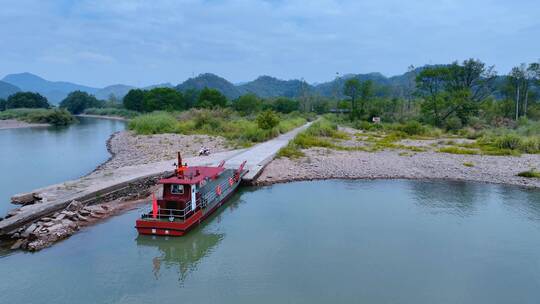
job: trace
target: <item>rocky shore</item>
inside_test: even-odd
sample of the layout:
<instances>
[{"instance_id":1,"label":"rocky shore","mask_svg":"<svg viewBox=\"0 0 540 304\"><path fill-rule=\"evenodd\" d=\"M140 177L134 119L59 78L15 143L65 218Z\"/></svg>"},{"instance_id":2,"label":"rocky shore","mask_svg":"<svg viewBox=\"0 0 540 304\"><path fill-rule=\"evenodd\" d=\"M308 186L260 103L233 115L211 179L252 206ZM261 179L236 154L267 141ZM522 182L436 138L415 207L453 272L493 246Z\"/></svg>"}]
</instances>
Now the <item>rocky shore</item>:
<instances>
[{"instance_id":1,"label":"rocky shore","mask_svg":"<svg viewBox=\"0 0 540 304\"><path fill-rule=\"evenodd\" d=\"M6 120L0 120L0 130L3 129L25 128L32 127L46 127L50 126L49 124L33 123L28 123L26 122L13 119L8 119Z\"/></svg>"},{"instance_id":2,"label":"rocky shore","mask_svg":"<svg viewBox=\"0 0 540 304\"><path fill-rule=\"evenodd\" d=\"M540 167L540 155L504 156L462 155L432 152L417 152L394 150L388 150L376 152L350 151L338 151L322 148L314 148L303 151L307 156L295 160L284 158L275 159L267 166L257 180L256 184L262 185L302 180L337 179L443 179L504 184L540 188L540 179L533 179L516 176L520 172Z\"/></svg>"}]
</instances>

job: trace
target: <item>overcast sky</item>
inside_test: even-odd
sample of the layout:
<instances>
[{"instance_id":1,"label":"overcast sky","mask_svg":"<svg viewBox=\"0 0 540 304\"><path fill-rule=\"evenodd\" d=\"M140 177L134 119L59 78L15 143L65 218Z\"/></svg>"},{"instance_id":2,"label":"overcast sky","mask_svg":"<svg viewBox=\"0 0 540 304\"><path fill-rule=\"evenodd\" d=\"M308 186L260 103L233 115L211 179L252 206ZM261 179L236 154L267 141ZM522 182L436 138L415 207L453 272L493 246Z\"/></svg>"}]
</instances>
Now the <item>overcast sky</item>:
<instances>
[{"instance_id":1,"label":"overcast sky","mask_svg":"<svg viewBox=\"0 0 540 304\"><path fill-rule=\"evenodd\" d=\"M51 80L65 80L93 86L103 86L119 83L141 86L164 82L178 83L194 75L210 71L234 82L249 81L260 75L269 75L284 79L303 78L310 82L320 82L333 79L335 74L380 72L388 76L404 73L410 64L417 66L429 63L442 63L474 57L495 65L498 72L505 73L513 66L523 62L539 61L540 55L540 0L418 0L414 1L392 0L363 1L297 0L252 1L242 0L131 1L119 0L76 1L72 0L2 0L0 11L0 77L10 73L31 72Z\"/></svg>"}]
</instances>

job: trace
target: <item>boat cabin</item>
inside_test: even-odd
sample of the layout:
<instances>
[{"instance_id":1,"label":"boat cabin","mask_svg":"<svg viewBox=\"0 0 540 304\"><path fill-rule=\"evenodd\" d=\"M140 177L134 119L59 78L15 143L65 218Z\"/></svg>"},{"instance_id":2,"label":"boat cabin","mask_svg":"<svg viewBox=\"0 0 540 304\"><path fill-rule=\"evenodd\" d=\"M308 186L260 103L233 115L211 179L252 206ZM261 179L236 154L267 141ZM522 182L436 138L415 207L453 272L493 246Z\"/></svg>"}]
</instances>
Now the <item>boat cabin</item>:
<instances>
[{"instance_id":1,"label":"boat cabin","mask_svg":"<svg viewBox=\"0 0 540 304\"><path fill-rule=\"evenodd\" d=\"M158 183L163 185L163 193L162 198L158 199L157 203L160 210L165 211L183 210L190 205L192 206L191 211L196 211L197 203L201 198L201 193L199 190L209 182L218 178L225 168L221 167L205 167L199 166L193 167L181 166L176 170L176 174L167 178L161 179Z\"/></svg>"}]
</instances>

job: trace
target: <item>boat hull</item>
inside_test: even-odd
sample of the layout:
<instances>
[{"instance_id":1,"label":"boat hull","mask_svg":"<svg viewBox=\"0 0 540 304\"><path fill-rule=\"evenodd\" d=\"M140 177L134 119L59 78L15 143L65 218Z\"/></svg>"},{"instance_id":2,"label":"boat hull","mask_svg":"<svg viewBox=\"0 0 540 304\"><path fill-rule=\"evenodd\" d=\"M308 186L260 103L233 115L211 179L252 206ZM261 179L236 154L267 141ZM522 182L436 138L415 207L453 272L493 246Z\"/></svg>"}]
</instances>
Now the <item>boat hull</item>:
<instances>
[{"instance_id":1,"label":"boat hull","mask_svg":"<svg viewBox=\"0 0 540 304\"><path fill-rule=\"evenodd\" d=\"M220 200L215 206L207 210L198 210L191 216L184 221L175 221L171 222L148 219L140 219L136 221L136 228L139 234L144 235L173 236L182 236L203 221L219 208L226 203L235 192L237 188L238 184L236 184L234 189Z\"/></svg>"}]
</instances>

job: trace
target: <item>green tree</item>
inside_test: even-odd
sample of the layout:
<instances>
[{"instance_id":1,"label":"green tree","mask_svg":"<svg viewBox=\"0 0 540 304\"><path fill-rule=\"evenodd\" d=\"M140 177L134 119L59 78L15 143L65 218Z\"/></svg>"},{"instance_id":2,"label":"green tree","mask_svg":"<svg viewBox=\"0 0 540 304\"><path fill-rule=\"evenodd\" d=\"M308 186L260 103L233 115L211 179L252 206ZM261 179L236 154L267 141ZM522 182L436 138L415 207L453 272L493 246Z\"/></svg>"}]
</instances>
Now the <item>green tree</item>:
<instances>
[{"instance_id":1,"label":"green tree","mask_svg":"<svg viewBox=\"0 0 540 304\"><path fill-rule=\"evenodd\" d=\"M103 107L103 102L99 100L94 96L85 92L81 91L72 91L59 105L58 107L67 109L70 113L79 114L83 113L85 109L90 108Z\"/></svg>"},{"instance_id":2,"label":"green tree","mask_svg":"<svg viewBox=\"0 0 540 304\"><path fill-rule=\"evenodd\" d=\"M143 106L145 91L140 89L132 89L124 96L123 100L123 104L126 109L139 112L143 112Z\"/></svg>"},{"instance_id":3,"label":"green tree","mask_svg":"<svg viewBox=\"0 0 540 304\"><path fill-rule=\"evenodd\" d=\"M267 130L272 129L278 125L279 123L279 117L274 111L270 110L266 110L262 112L257 116L256 121L260 129Z\"/></svg>"},{"instance_id":4,"label":"green tree","mask_svg":"<svg viewBox=\"0 0 540 304\"><path fill-rule=\"evenodd\" d=\"M317 99L313 104L313 110L318 114L323 114L329 112L330 106L329 101L326 99Z\"/></svg>"},{"instance_id":5,"label":"green tree","mask_svg":"<svg viewBox=\"0 0 540 304\"><path fill-rule=\"evenodd\" d=\"M200 108L224 107L227 105L227 98L218 90L206 87L199 92L198 100L196 106Z\"/></svg>"},{"instance_id":6,"label":"green tree","mask_svg":"<svg viewBox=\"0 0 540 304\"><path fill-rule=\"evenodd\" d=\"M366 109L366 104L371 100L374 95L374 85L372 81L370 80L366 80L360 84L359 96L360 104L361 102L360 111L361 116L365 113Z\"/></svg>"},{"instance_id":7,"label":"green tree","mask_svg":"<svg viewBox=\"0 0 540 304\"><path fill-rule=\"evenodd\" d=\"M348 96L350 98L351 104L351 119L356 119L358 115L357 104L357 100L360 96L362 87L360 81L357 79L352 78L346 81L344 87L344 95Z\"/></svg>"},{"instance_id":8,"label":"green tree","mask_svg":"<svg viewBox=\"0 0 540 304\"><path fill-rule=\"evenodd\" d=\"M43 96L38 93L28 92L19 92L9 96L7 100L5 105L6 109L19 108L49 108L50 104L48 103L47 98Z\"/></svg>"},{"instance_id":9,"label":"green tree","mask_svg":"<svg viewBox=\"0 0 540 304\"><path fill-rule=\"evenodd\" d=\"M461 120L462 124L466 124L469 118L477 115L481 105L494 92L494 82L496 75L493 67L488 67L479 60L469 59L460 64L456 62L446 66L439 66L429 67L420 72L416 79L417 85L417 94L425 99L422 105L422 110L425 120L429 121L435 125L442 126L447 119L453 116L457 116Z\"/></svg>"},{"instance_id":10,"label":"green tree","mask_svg":"<svg viewBox=\"0 0 540 304\"><path fill-rule=\"evenodd\" d=\"M0 111L2 111L6 110L6 100L1 98L0 99Z\"/></svg>"},{"instance_id":11,"label":"green tree","mask_svg":"<svg viewBox=\"0 0 540 304\"><path fill-rule=\"evenodd\" d=\"M184 97L186 104L187 109L195 107L197 103L199 95L199 91L195 89L191 88L188 89L183 91L182 93Z\"/></svg>"},{"instance_id":12,"label":"green tree","mask_svg":"<svg viewBox=\"0 0 540 304\"><path fill-rule=\"evenodd\" d=\"M262 101L254 94L247 94L240 96L233 104L233 108L239 112L245 115L251 114L259 111L262 107Z\"/></svg>"},{"instance_id":13,"label":"green tree","mask_svg":"<svg viewBox=\"0 0 540 304\"><path fill-rule=\"evenodd\" d=\"M297 100L291 99L284 97L280 97L275 100L274 100L272 104L272 108L277 112L284 113L288 113L299 110L300 106L299 102Z\"/></svg>"},{"instance_id":14,"label":"green tree","mask_svg":"<svg viewBox=\"0 0 540 304\"><path fill-rule=\"evenodd\" d=\"M150 112L158 110L164 110L169 111L182 110L186 109L186 103L182 94L178 91L174 89L170 88L155 88L145 92L143 102L143 112Z\"/></svg>"}]
</instances>

